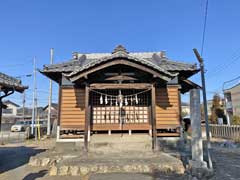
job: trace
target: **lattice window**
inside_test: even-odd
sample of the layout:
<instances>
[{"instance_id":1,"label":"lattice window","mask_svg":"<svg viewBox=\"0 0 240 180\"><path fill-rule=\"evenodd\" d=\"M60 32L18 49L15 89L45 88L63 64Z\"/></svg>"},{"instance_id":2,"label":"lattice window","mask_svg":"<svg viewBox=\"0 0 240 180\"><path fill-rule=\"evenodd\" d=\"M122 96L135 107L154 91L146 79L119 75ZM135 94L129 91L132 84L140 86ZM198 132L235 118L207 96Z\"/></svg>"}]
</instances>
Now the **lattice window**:
<instances>
[{"instance_id":1,"label":"lattice window","mask_svg":"<svg viewBox=\"0 0 240 180\"><path fill-rule=\"evenodd\" d=\"M97 124L112 124L121 123L120 118L121 117L124 124L129 123L127 124L134 123L148 123L150 118L150 92L148 91L138 94L136 98L135 96L129 96L143 91L145 90L139 90L125 89L121 90L122 95L126 98L123 99L123 105L121 109L120 108L119 104L117 101L117 97L115 97L119 94L119 90L110 89L106 90L97 90L97 92L93 91L90 94L90 100L92 108L92 123ZM104 95L99 94L101 93L109 95L110 95L107 99L107 104ZM102 95L102 104L100 99L101 98ZM137 102L136 103L136 99L137 97Z\"/></svg>"}]
</instances>

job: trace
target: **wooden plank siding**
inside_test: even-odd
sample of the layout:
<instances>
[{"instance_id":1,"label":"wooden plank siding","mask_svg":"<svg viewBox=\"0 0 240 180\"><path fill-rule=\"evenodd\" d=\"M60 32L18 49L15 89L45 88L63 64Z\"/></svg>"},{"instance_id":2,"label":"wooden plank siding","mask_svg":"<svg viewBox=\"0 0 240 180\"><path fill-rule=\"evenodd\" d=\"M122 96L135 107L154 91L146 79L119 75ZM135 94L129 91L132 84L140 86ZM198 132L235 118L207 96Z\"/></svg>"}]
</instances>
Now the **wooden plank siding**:
<instances>
[{"instance_id":1,"label":"wooden plank siding","mask_svg":"<svg viewBox=\"0 0 240 180\"><path fill-rule=\"evenodd\" d=\"M85 90L84 88L82 89L66 88L62 87L61 110L60 123L61 129L71 129L84 130L85 124Z\"/></svg>"},{"instance_id":2,"label":"wooden plank siding","mask_svg":"<svg viewBox=\"0 0 240 180\"><path fill-rule=\"evenodd\" d=\"M179 113L179 104L180 106L179 97L178 86L169 86L166 88L156 88L156 128L159 129L171 128L178 127L180 126Z\"/></svg>"},{"instance_id":3,"label":"wooden plank siding","mask_svg":"<svg viewBox=\"0 0 240 180\"><path fill-rule=\"evenodd\" d=\"M85 89L81 89L67 88L62 87L61 93L62 95L61 101L60 122L61 129L78 130L84 130L85 124ZM168 86L168 88L156 88L156 104L155 108L156 116L155 114L156 120L156 129L162 129L175 128L180 126L179 113L179 104L180 106L179 99L178 86ZM128 129L136 130L147 130L151 129L151 124L138 124L140 125L132 124L123 124L123 130L130 130ZM93 124L90 130L119 130L119 124L105 124L101 125Z\"/></svg>"}]
</instances>

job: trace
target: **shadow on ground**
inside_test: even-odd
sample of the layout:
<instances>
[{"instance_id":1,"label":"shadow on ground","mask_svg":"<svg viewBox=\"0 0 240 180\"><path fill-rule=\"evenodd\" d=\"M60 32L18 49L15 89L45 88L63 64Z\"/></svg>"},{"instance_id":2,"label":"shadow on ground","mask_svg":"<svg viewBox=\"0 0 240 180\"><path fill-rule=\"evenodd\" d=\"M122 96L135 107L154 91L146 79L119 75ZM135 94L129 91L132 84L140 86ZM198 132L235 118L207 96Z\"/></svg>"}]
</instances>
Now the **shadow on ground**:
<instances>
[{"instance_id":1,"label":"shadow on ground","mask_svg":"<svg viewBox=\"0 0 240 180\"><path fill-rule=\"evenodd\" d=\"M8 171L12 169L14 169L28 163L30 157L42 152L46 150L42 149L37 149L33 147L30 147L20 146L18 147L0 147L0 174L6 171Z\"/></svg>"},{"instance_id":2,"label":"shadow on ground","mask_svg":"<svg viewBox=\"0 0 240 180\"><path fill-rule=\"evenodd\" d=\"M100 174L95 174L90 176L90 180L108 180L112 179L117 180L153 180L185 180L186 178L186 176L182 175L162 173L160 172L156 172L152 174L130 173L118 173Z\"/></svg>"},{"instance_id":3,"label":"shadow on ground","mask_svg":"<svg viewBox=\"0 0 240 180\"><path fill-rule=\"evenodd\" d=\"M42 170L40 171L35 173L31 173L24 177L23 180L34 180L38 178L40 178L46 175L48 171L46 170Z\"/></svg>"}]
</instances>

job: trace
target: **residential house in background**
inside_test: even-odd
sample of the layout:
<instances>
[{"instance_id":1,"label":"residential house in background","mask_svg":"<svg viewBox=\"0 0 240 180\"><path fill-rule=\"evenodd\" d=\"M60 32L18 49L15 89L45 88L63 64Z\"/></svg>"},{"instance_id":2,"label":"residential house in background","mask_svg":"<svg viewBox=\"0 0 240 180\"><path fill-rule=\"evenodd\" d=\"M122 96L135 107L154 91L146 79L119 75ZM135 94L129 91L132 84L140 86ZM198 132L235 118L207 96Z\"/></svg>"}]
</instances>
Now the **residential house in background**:
<instances>
[{"instance_id":1,"label":"residential house in background","mask_svg":"<svg viewBox=\"0 0 240 180\"><path fill-rule=\"evenodd\" d=\"M19 107L21 108L18 108L17 112L17 116L22 119L23 119L23 115L24 117L24 119L31 119L32 117L32 108L26 107L22 108L24 107Z\"/></svg>"},{"instance_id":2,"label":"residential house in background","mask_svg":"<svg viewBox=\"0 0 240 180\"><path fill-rule=\"evenodd\" d=\"M189 103L185 102L181 102L181 105L182 115L187 116L191 115L190 114L190 107Z\"/></svg>"},{"instance_id":3,"label":"residential house in background","mask_svg":"<svg viewBox=\"0 0 240 180\"><path fill-rule=\"evenodd\" d=\"M213 100L207 100L207 104L208 116L209 118L212 114L212 112Z\"/></svg>"},{"instance_id":4,"label":"residential house in background","mask_svg":"<svg viewBox=\"0 0 240 180\"><path fill-rule=\"evenodd\" d=\"M51 119L57 119L58 113L58 104L56 103L52 103L51 106ZM43 107L42 117L43 115L43 117L47 117L48 115L48 113L49 105L45 105L47 106Z\"/></svg>"},{"instance_id":5,"label":"residential house in background","mask_svg":"<svg viewBox=\"0 0 240 180\"><path fill-rule=\"evenodd\" d=\"M232 116L240 116L240 83L236 85L228 89L225 89L224 92L225 101L226 105L226 109L227 113L231 120Z\"/></svg>"},{"instance_id":6,"label":"residential house in background","mask_svg":"<svg viewBox=\"0 0 240 180\"><path fill-rule=\"evenodd\" d=\"M20 106L17 104L9 100L7 100L3 102L4 106L5 106L2 110L2 123L15 123L15 122L17 118L17 111Z\"/></svg>"},{"instance_id":7,"label":"residential house in background","mask_svg":"<svg viewBox=\"0 0 240 180\"><path fill-rule=\"evenodd\" d=\"M6 116L15 116L13 117L17 116L17 111L20 106L17 104L9 100L3 101L3 104L6 105L6 108L2 110L2 113L3 117Z\"/></svg>"}]
</instances>

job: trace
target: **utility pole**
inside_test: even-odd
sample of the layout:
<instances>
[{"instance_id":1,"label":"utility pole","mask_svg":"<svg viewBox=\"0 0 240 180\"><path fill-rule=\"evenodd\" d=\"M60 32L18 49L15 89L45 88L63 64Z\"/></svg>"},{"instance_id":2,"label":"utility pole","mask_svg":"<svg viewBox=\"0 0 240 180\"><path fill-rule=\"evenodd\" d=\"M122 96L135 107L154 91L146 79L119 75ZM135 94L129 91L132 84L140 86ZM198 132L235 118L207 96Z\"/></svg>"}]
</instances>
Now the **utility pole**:
<instances>
[{"instance_id":1,"label":"utility pole","mask_svg":"<svg viewBox=\"0 0 240 180\"><path fill-rule=\"evenodd\" d=\"M25 119L25 109L26 97L26 93L24 92L26 92L24 89L23 94L22 99L23 97L22 102L22 109L23 107L22 111L22 116L24 121ZM21 80L21 77L30 77L33 75L31 74L23 74L25 75L21 75L14 77L16 78L20 80Z\"/></svg>"},{"instance_id":2,"label":"utility pole","mask_svg":"<svg viewBox=\"0 0 240 180\"><path fill-rule=\"evenodd\" d=\"M37 99L35 99L35 122L34 120L35 128L35 134L34 132L35 136L35 141L39 140L38 139L38 132L39 128L38 127L39 123L37 123L38 118L39 116L38 115L39 111L38 113L38 108L36 107L38 107L37 103Z\"/></svg>"},{"instance_id":3,"label":"utility pole","mask_svg":"<svg viewBox=\"0 0 240 180\"><path fill-rule=\"evenodd\" d=\"M36 120L36 110L35 112L36 108L36 59L34 56L33 63L33 83L34 87L33 88L33 95L32 110L32 119L31 130L31 134L34 135L34 124ZM36 129L35 130L36 132Z\"/></svg>"},{"instance_id":4,"label":"utility pole","mask_svg":"<svg viewBox=\"0 0 240 180\"><path fill-rule=\"evenodd\" d=\"M51 132L51 113L52 97L52 80L50 80L49 83L49 90L48 105L48 114L47 129L47 136L50 136ZM54 50L52 47L50 50L50 64L53 64L53 58Z\"/></svg>"},{"instance_id":5,"label":"utility pole","mask_svg":"<svg viewBox=\"0 0 240 180\"><path fill-rule=\"evenodd\" d=\"M210 152L209 150L211 146L210 143L209 125L208 118L207 104L206 91L205 80L204 63L202 58L198 52L197 49L194 48L193 50L196 57L199 62L200 66L201 74L202 85L203 101L204 108L205 124L206 128L207 144L207 149L208 161L208 165L211 170L212 168L212 162Z\"/></svg>"},{"instance_id":6,"label":"utility pole","mask_svg":"<svg viewBox=\"0 0 240 180\"><path fill-rule=\"evenodd\" d=\"M24 122L25 120L25 90L23 93L23 105L22 108L23 106L22 114Z\"/></svg>"}]
</instances>

